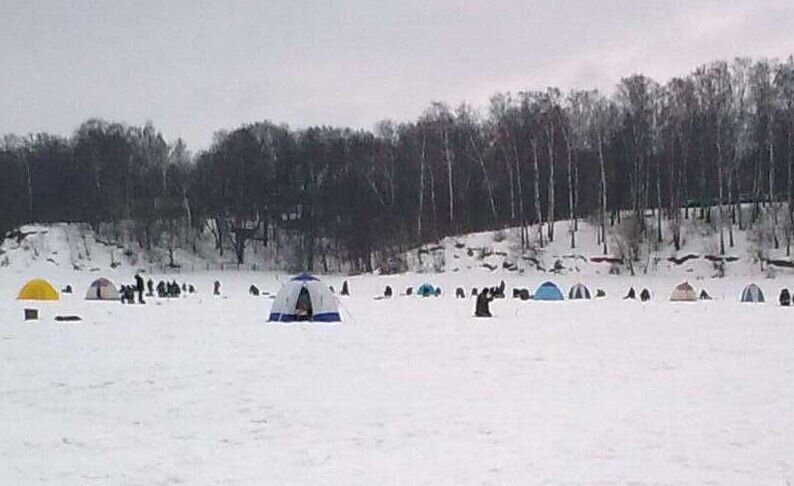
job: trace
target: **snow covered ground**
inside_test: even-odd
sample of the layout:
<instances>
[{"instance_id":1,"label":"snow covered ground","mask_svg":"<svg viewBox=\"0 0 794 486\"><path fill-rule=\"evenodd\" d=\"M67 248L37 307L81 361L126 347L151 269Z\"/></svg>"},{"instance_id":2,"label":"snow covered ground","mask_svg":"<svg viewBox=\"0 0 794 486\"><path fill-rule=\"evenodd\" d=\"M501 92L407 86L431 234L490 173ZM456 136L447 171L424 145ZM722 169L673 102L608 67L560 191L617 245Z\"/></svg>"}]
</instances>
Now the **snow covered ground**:
<instances>
[{"instance_id":1,"label":"snow covered ground","mask_svg":"<svg viewBox=\"0 0 794 486\"><path fill-rule=\"evenodd\" d=\"M705 286L716 301L673 304L666 297L682 276L637 277L569 274L556 279L564 290L579 279L607 291L608 299L585 302L540 303L506 299L492 303L495 319L473 319L473 299L455 300L453 288L498 284L534 288L547 277L468 269L437 275L362 276L349 279L352 295L341 298L343 322L337 325L281 325L265 323L271 300L246 294L251 282L273 293L287 276L267 273L194 274L175 277L196 284L200 293L186 298L131 306L82 300L86 286L98 274L45 267L0 270L0 484L118 484L319 485L427 484L432 485L618 484L794 484L794 310L774 304L781 287L794 285L792 278L755 279L766 292L769 304L738 304L739 293L750 277L691 281L698 291ZM22 282L33 276L49 277L58 288L70 283L77 292L54 303L32 305L42 311L41 321L24 324L22 309L31 304L13 300ZM397 293L425 281L443 286L442 298L395 297L391 300L372 300L389 283ZM620 300L629 285L652 288L654 300L647 304ZM83 322L54 323L55 314L79 314ZM119 283L129 280L130 269L104 272ZM210 296L213 279L222 280L224 298ZM343 277L327 277L325 281L339 289Z\"/></svg>"}]
</instances>

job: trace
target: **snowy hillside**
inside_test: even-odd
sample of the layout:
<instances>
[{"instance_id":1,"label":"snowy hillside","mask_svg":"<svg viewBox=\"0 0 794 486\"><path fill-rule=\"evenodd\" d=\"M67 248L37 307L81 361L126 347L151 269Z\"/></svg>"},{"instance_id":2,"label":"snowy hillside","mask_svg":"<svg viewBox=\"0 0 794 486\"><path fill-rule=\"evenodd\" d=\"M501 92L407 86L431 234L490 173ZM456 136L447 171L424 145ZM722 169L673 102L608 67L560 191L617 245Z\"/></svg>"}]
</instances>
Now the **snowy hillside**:
<instances>
[{"instance_id":1,"label":"snowy hillside","mask_svg":"<svg viewBox=\"0 0 794 486\"><path fill-rule=\"evenodd\" d=\"M407 254L405 258L409 269L420 272L454 272L473 271L483 273L533 275L551 273L587 276L617 274L628 275L629 269L626 259L621 259L619 228L608 228L609 251L605 258L597 237L598 228L586 222L580 222L576 237L576 248L571 248L567 221L557 222L557 235L556 240L540 248L534 229L530 234L531 240L528 250L522 252L519 229L478 233L447 238L436 244L426 245ZM725 256L719 257L719 236L709 225L692 220L682 228L682 248L676 252L672 244L642 243L643 257L633 265L636 275L676 276L693 279L705 279L719 276L719 266L723 267L723 276L772 277L778 274L792 274L791 270L784 266L768 265L768 260L788 261L783 244L780 249L763 248L764 266L760 260L758 245L752 242L753 235L748 232L735 230L735 244L733 248L727 247Z\"/></svg>"}]
</instances>

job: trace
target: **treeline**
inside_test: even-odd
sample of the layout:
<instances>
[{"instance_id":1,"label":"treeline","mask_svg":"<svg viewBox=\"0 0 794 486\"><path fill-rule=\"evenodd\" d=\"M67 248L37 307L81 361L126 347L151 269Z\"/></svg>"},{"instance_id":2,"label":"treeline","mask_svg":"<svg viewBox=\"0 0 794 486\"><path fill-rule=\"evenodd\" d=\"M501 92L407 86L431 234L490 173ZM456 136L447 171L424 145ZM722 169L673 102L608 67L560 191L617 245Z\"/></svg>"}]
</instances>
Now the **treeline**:
<instances>
[{"instance_id":1,"label":"treeline","mask_svg":"<svg viewBox=\"0 0 794 486\"><path fill-rule=\"evenodd\" d=\"M588 218L599 224L604 254L611 251L607 227L622 222L629 230L624 256L638 257L640 242L650 238L680 246L682 219L696 216L719 228L721 252L733 245L733 228L770 221L775 247L783 240L790 246L792 223L792 131L794 127L794 58L783 61L742 59L703 65L687 76L661 84L641 74L622 79L611 97L592 90L563 93L560 89L495 94L485 110L434 103L415 122L380 122L373 132L322 126L299 130L266 122L245 125L229 132L217 132L210 148L191 156L183 142L168 143L153 126L135 127L93 119L81 125L70 138L41 134L24 137L6 135L0 148L0 231L28 222L80 221L93 224L131 222L133 237L144 247L155 245L186 245L200 233L212 233L218 252L232 250L240 263L250 243L298 246L296 266L313 269L329 255L344 259L355 269L368 270L398 250L453 234L511 226L520 226L524 247L540 246L563 236L575 247L579 219ZM736 210L741 202L753 205L748 216ZM555 221L570 220L563 229Z\"/></svg>"}]
</instances>

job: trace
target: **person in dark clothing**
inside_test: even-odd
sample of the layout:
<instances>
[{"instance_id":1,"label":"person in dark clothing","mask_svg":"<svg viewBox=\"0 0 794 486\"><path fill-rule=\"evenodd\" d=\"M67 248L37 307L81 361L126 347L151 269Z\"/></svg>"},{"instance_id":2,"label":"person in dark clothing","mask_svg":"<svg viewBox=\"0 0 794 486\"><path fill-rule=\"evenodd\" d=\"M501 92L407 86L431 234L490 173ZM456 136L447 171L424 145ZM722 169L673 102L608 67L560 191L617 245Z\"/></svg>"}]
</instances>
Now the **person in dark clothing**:
<instances>
[{"instance_id":1,"label":"person in dark clothing","mask_svg":"<svg viewBox=\"0 0 794 486\"><path fill-rule=\"evenodd\" d=\"M490 302L493 300L493 297L489 295L488 289L486 287L477 297L475 311L475 317L492 317L489 307Z\"/></svg>"},{"instance_id":2,"label":"person in dark clothing","mask_svg":"<svg viewBox=\"0 0 794 486\"><path fill-rule=\"evenodd\" d=\"M790 306L791 304L791 297L790 293L788 289L785 288L781 290L779 297L779 302L781 306Z\"/></svg>"},{"instance_id":3,"label":"person in dark clothing","mask_svg":"<svg viewBox=\"0 0 794 486\"><path fill-rule=\"evenodd\" d=\"M147 297L152 297L154 294L154 283L152 279L150 277L147 282Z\"/></svg>"},{"instance_id":4,"label":"person in dark clothing","mask_svg":"<svg viewBox=\"0 0 794 486\"><path fill-rule=\"evenodd\" d=\"M471 290L471 294L469 294L473 297L476 297L478 294L478 289L475 287L474 286Z\"/></svg>"},{"instance_id":5,"label":"person in dark clothing","mask_svg":"<svg viewBox=\"0 0 794 486\"><path fill-rule=\"evenodd\" d=\"M175 297L180 297L181 293L180 287L178 283L174 280L171 285L172 285L172 296Z\"/></svg>"},{"instance_id":6,"label":"person in dark clothing","mask_svg":"<svg viewBox=\"0 0 794 486\"><path fill-rule=\"evenodd\" d=\"M213 294L217 296L219 296L221 291L221 284L217 279L214 283L213 290Z\"/></svg>"},{"instance_id":7,"label":"person in dark clothing","mask_svg":"<svg viewBox=\"0 0 794 486\"><path fill-rule=\"evenodd\" d=\"M631 286L627 294L624 298L625 301L625 299L629 299L633 300L636 299L636 293L634 288L632 287Z\"/></svg>"},{"instance_id":8,"label":"person in dark clothing","mask_svg":"<svg viewBox=\"0 0 794 486\"><path fill-rule=\"evenodd\" d=\"M183 282L182 286L181 287L182 292L185 293L187 292L187 284Z\"/></svg>"},{"instance_id":9,"label":"person in dark clothing","mask_svg":"<svg viewBox=\"0 0 794 486\"><path fill-rule=\"evenodd\" d=\"M341 295L345 296L349 296L349 291L348 282L345 280L343 283L341 291Z\"/></svg>"},{"instance_id":10,"label":"person in dark clothing","mask_svg":"<svg viewBox=\"0 0 794 486\"><path fill-rule=\"evenodd\" d=\"M440 297L442 292L441 288L440 287L436 287L433 295L436 297Z\"/></svg>"},{"instance_id":11,"label":"person in dark clothing","mask_svg":"<svg viewBox=\"0 0 794 486\"><path fill-rule=\"evenodd\" d=\"M597 289L596 294L596 298L602 298L606 297L606 292L602 289Z\"/></svg>"},{"instance_id":12,"label":"person in dark clothing","mask_svg":"<svg viewBox=\"0 0 794 486\"><path fill-rule=\"evenodd\" d=\"M385 298L391 298L393 294L393 291L391 287L387 285L384 290L384 294L383 294Z\"/></svg>"},{"instance_id":13,"label":"person in dark clothing","mask_svg":"<svg viewBox=\"0 0 794 486\"><path fill-rule=\"evenodd\" d=\"M259 290L256 286L252 284L249 288L249 294L252 296L258 296L260 295L260 291Z\"/></svg>"},{"instance_id":14,"label":"person in dark clothing","mask_svg":"<svg viewBox=\"0 0 794 486\"><path fill-rule=\"evenodd\" d=\"M300 291L297 301L296 306L296 312L297 320L302 321L311 321L313 313L312 307L311 300L307 287L303 287Z\"/></svg>"},{"instance_id":15,"label":"person in dark clothing","mask_svg":"<svg viewBox=\"0 0 794 486\"><path fill-rule=\"evenodd\" d=\"M126 285L121 285L119 292L120 298L120 300L122 304L126 303L127 294Z\"/></svg>"},{"instance_id":16,"label":"person in dark clothing","mask_svg":"<svg viewBox=\"0 0 794 486\"><path fill-rule=\"evenodd\" d=\"M699 296L699 300L712 300L712 298L707 292L705 289L702 289L700 294Z\"/></svg>"},{"instance_id":17,"label":"person in dark clothing","mask_svg":"<svg viewBox=\"0 0 794 486\"><path fill-rule=\"evenodd\" d=\"M189 286L188 284L188 292L191 294L195 293L195 289L194 285L190 284Z\"/></svg>"},{"instance_id":18,"label":"person in dark clothing","mask_svg":"<svg viewBox=\"0 0 794 486\"><path fill-rule=\"evenodd\" d=\"M157 293L159 298L165 298L167 295L167 291L165 282L161 280L158 284L157 287Z\"/></svg>"},{"instance_id":19,"label":"person in dark clothing","mask_svg":"<svg viewBox=\"0 0 794 486\"><path fill-rule=\"evenodd\" d=\"M459 287L456 290L456 298L460 299L464 299L465 297L465 292L463 288Z\"/></svg>"},{"instance_id":20,"label":"person in dark clothing","mask_svg":"<svg viewBox=\"0 0 794 486\"><path fill-rule=\"evenodd\" d=\"M408 287L406 290L406 295L409 296L413 295L413 287Z\"/></svg>"},{"instance_id":21,"label":"person in dark clothing","mask_svg":"<svg viewBox=\"0 0 794 486\"><path fill-rule=\"evenodd\" d=\"M650 300L651 300L651 296L650 291L646 288L645 288L641 291L640 295L640 299L642 302L646 302Z\"/></svg>"},{"instance_id":22,"label":"person in dark clothing","mask_svg":"<svg viewBox=\"0 0 794 486\"><path fill-rule=\"evenodd\" d=\"M136 286L135 290L137 291L138 295L138 303L143 304L145 303L143 299L144 287L144 280L140 274L136 274L135 277Z\"/></svg>"}]
</instances>

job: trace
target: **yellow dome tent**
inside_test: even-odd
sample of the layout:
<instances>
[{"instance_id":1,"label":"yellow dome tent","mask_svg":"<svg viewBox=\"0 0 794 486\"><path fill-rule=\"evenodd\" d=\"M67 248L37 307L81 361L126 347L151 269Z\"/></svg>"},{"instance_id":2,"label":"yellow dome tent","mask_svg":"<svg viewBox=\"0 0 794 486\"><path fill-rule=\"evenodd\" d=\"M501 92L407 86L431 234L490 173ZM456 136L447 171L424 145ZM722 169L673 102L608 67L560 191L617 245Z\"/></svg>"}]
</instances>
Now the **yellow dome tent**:
<instances>
[{"instance_id":1,"label":"yellow dome tent","mask_svg":"<svg viewBox=\"0 0 794 486\"><path fill-rule=\"evenodd\" d=\"M48 282L42 279L32 279L25 284L20 291L17 297L17 300L29 300L52 301L59 300L59 295L56 289Z\"/></svg>"}]
</instances>

